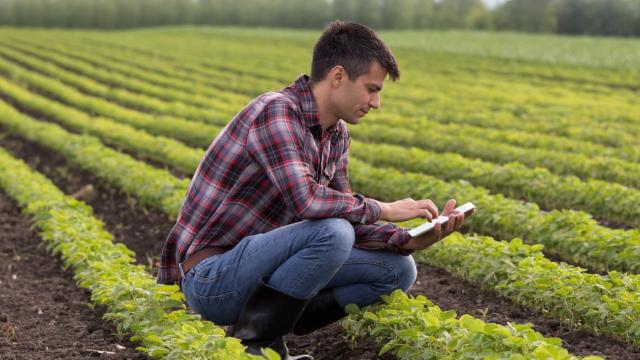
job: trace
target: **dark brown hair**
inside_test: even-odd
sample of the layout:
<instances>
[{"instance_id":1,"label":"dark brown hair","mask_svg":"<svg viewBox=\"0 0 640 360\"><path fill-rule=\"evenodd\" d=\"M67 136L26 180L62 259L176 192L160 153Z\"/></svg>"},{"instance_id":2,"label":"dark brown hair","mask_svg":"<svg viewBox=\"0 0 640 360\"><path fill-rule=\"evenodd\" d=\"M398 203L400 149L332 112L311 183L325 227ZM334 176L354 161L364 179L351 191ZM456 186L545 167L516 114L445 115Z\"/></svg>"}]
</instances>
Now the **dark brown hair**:
<instances>
[{"instance_id":1,"label":"dark brown hair","mask_svg":"<svg viewBox=\"0 0 640 360\"><path fill-rule=\"evenodd\" d=\"M311 82L320 82L334 66L339 65L344 67L350 79L354 80L361 75L368 72L373 60L377 60L395 82L400 76L400 72L396 60L388 46L383 42L371 28L355 22L347 22L336 20L328 25L314 47L311 71Z\"/></svg>"}]
</instances>

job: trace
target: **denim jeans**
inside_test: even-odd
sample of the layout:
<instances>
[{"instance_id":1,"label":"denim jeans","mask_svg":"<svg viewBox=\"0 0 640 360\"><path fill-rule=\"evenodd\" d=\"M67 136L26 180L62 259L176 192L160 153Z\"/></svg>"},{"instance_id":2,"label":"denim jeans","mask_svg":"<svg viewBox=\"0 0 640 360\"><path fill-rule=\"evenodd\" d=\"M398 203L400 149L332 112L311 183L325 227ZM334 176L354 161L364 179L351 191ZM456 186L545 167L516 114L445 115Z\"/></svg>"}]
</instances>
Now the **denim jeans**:
<instances>
[{"instance_id":1,"label":"denim jeans","mask_svg":"<svg viewBox=\"0 0 640 360\"><path fill-rule=\"evenodd\" d=\"M388 294L397 289L408 290L415 280L417 273L413 258L384 250L364 250L353 247L355 235L353 227L347 220L333 218L318 220L306 220L281 227L265 233L245 237L232 249L223 254L215 255L202 261L188 271L180 284L190 307L205 319L220 325L229 325L235 323L245 301L261 278L265 278L266 285L298 299L310 299L324 288L335 288L336 301L342 308L351 303L362 307L380 300L380 294Z\"/></svg>"}]
</instances>

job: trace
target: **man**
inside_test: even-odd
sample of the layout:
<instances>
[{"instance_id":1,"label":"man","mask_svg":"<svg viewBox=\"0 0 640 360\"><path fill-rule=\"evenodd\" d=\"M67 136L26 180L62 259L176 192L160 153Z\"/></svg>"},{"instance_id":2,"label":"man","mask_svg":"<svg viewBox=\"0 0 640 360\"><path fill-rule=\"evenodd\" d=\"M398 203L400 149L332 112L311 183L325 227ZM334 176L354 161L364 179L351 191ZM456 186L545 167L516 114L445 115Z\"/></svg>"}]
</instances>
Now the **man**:
<instances>
[{"instance_id":1,"label":"man","mask_svg":"<svg viewBox=\"0 0 640 360\"><path fill-rule=\"evenodd\" d=\"M432 201L407 199L386 203L352 193L347 174L349 138L346 123L358 124L367 112L380 107L380 94L387 73L394 80L399 79L399 71L392 53L370 28L357 23L336 21L327 27L315 46L310 77L303 75L287 88L259 96L240 112L219 134L208 149L194 176L177 220L164 246L158 277L160 283L179 283L190 307L207 319L219 325L231 325L227 334L241 339L248 353L259 354L261 347L271 347L286 359L311 359L306 355L291 358L282 337L288 333L305 334L345 317L344 307L348 304L369 305L395 289L408 290L416 278L416 268L410 252L427 247L461 227L465 215L453 212L454 200L447 202L443 214L451 217L444 230L438 225L430 234L412 238L405 229L377 220L401 221L419 217L430 219L438 216L438 210Z\"/></svg>"}]
</instances>

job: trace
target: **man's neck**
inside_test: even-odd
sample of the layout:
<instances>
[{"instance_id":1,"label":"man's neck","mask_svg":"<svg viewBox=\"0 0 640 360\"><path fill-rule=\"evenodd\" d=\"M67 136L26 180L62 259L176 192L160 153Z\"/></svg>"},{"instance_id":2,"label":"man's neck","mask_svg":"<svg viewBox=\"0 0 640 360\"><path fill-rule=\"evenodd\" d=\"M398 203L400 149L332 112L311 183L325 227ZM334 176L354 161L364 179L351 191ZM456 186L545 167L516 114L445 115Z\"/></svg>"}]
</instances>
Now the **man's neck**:
<instances>
[{"instance_id":1,"label":"man's neck","mask_svg":"<svg viewBox=\"0 0 640 360\"><path fill-rule=\"evenodd\" d=\"M330 105L329 100L327 84L324 82L314 84L310 84L311 90L315 100L317 109L319 116L319 122L323 130L325 130L330 127L334 125L339 121L339 117L334 114L333 110Z\"/></svg>"}]
</instances>

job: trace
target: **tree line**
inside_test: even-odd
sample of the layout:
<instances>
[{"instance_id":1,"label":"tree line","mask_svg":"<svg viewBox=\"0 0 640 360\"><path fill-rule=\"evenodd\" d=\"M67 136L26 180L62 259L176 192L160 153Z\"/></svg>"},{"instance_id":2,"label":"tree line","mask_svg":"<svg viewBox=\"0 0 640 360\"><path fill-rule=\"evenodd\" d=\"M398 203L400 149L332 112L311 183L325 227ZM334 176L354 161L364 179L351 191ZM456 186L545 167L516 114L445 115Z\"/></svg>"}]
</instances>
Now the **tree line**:
<instances>
[{"instance_id":1,"label":"tree line","mask_svg":"<svg viewBox=\"0 0 640 360\"><path fill-rule=\"evenodd\" d=\"M333 18L358 21L369 25L375 29L463 29L502 30L570 34L640 36L640 0L511 0L493 9L486 7L482 0L0 0L0 25L46 27L104 28L109 29L187 24L200 25L230 25L308 28L320 28Z\"/></svg>"}]
</instances>

